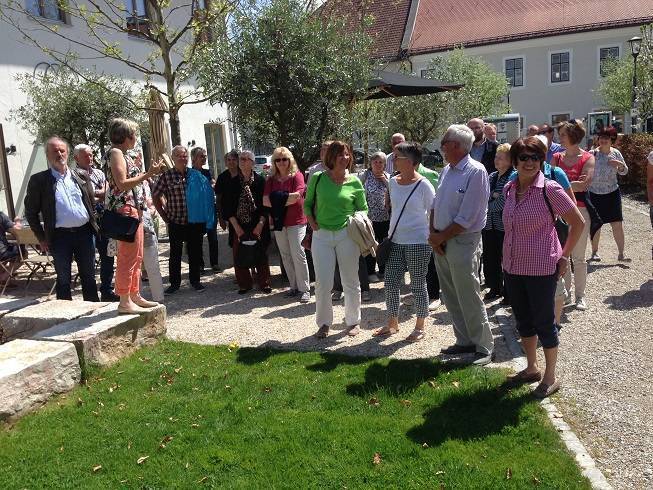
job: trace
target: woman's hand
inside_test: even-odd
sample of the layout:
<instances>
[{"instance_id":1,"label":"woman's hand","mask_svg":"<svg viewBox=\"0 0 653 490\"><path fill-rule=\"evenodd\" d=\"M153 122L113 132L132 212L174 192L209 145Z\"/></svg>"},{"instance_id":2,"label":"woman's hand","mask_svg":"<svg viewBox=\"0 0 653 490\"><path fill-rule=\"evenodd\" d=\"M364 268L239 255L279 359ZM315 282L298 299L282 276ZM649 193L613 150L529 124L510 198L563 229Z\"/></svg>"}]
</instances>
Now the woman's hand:
<instances>
[{"instance_id":1,"label":"woman's hand","mask_svg":"<svg viewBox=\"0 0 653 490\"><path fill-rule=\"evenodd\" d=\"M562 255L558 261L557 264L557 268L558 278L562 278L565 274L567 271L569 264L569 260L567 256Z\"/></svg>"},{"instance_id":2,"label":"woman's hand","mask_svg":"<svg viewBox=\"0 0 653 490\"><path fill-rule=\"evenodd\" d=\"M257 240L260 239L261 234L263 229L263 223L262 223L259 221L253 231L253 235L255 236Z\"/></svg>"},{"instance_id":3,"label":"woman's hand","mask_svg":"<svg viewBox=\"0 0 653 490\"><path fill-rule=\"evenodd\" d=\"M238 224L234 226L234 230L236 234L238 239L242 239L241 238L244 234L244 229L243 231L242 227Z\"/></svg>"},{"instance_id":4,"label":"woman's hand","mask_svg":"<svg viewBox=\"0 0 653 490\"><path fill-rule=\"evenodd\" d=\"M163 165L162 161L156 162L153 159L146 173L146 175L148 179L152 177L160 174L163 170Z\"/></svg>"},{"instance_id":5,"label":"woman's hand","mask_svg":"<svg viewBox=\"0 0 653 490\"><path fill-rule=\"evenodd\" d=\"M311 216L307 216L307 219L313 231L317 231L319 228L319 227L315 219Z\"/></svg>"}]
</instances>

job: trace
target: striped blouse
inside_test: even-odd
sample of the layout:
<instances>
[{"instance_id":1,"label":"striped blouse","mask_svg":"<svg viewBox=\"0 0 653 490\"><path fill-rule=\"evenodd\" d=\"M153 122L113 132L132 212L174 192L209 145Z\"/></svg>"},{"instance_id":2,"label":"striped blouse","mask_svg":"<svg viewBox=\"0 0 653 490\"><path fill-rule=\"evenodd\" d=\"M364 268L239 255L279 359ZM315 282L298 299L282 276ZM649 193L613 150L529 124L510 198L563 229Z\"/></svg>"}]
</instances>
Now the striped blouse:
<instances>
[{"instance_id":1,"label":"striped blouse","mask_svg":"<svg viewBox=\"0 0 653 490\"><path fill-rule=\"evenodd\" d=\"M505 197L503 193L503 187L510 181L512 173L516 173L513 169L509 169L500 176L499 177L498 171L493 172L489 175L490 195L488 206L488 215L485 230L495 230L504 231L502 216L505 201Z\"/></svg>"}]
</instances>

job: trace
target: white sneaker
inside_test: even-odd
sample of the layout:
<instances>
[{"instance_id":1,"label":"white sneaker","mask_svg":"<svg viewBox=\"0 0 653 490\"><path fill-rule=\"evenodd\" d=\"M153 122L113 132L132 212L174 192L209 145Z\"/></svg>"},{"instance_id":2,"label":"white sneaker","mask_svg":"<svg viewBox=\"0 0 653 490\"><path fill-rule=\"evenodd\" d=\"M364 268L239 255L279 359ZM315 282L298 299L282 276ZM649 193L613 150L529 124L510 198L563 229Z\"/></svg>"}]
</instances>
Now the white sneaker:
<instances>
[{"instance_id":1,"label":"white sneaker","mask_svg":"<svg viewBox=\"0 0 653 490\"><path fill-rule=\"evenodd\" d=\"M584 311L588 309L588 307L585 301L584 297L580 297L576 299L576 304L575 302L576 309L581 310L579 311Z\"/></svg>"},{"instance_id":2,"label":"white sneaker","mask_svg":"<svg viewBox=\"0 0 653 490\"><path fill-rule=\"evenodd\" d=\"M308 291L301 293L301 295L299 301L301 303L309 303L310 301L311 296L309 291Z\"/></svg>"},{"instance_id":3,"label":"white sneaker","mask_svg":"<svg viewBox=\"0 0 653 490\"><path fill-rule=\"evenodd\" d=\"M438 309L441 305L442 304L440 299L436 299L429 304L429 311L432 312Z\"/></svg>"}]
</instances>

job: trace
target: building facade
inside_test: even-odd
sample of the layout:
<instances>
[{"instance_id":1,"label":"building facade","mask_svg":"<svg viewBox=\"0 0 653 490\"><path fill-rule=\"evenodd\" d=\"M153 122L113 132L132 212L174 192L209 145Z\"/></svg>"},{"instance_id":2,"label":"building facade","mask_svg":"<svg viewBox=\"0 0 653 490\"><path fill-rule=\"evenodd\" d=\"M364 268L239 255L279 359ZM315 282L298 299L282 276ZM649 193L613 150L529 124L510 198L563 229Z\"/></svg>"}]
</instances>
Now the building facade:
<instances>
[{"instance_id":1,"label":"building facade","mask_svg":"<svg viewBox=\"0 0 653 490\"><path fill-rule=\"evenodd\" d=\"M24 39L21 33L7 23L0 21L0 125L5 149L0 156L0 175L1 181L0 210L8 212L13 205L16 215L22 215L24 198L29 177L47 167L43 144L21 127L20 122L11 118L11 111L29 102L20 89L15 76L26 73L34 75L59 67L55 61L32 43ZM179 115L181 126L181 142L189 147L200 146L207 148L210 166L214 172L224 169L224 154L238 144L236 131L229 122L227 107L205 103L181 106ZM80 19L72 19L60 11L55 0L19 0L25 3L25 8L39 17L40 23L29 19L27 15L18 19L23 29L29 29L30 35L49 46L63 50L68 42L40 29L43 23L50 25L62 31L70 38L83 40L88 35ZM119 44L121 50L134 60L143 61L152 52L153 44L138 36L125 33L116 32L109 35L108 40ZM78 65L143 83L143 74L128 68L124 63L96 57L88 60L80 59ZM144 13L145 4L144 0L131 0L134 12L143 14L134 18L141 22L147 17ZM181 8L176 17L172 15L168 22L182 22L189 17ZM163 80L152 80L158 87L165 90ZM0 0L0 8L5 8L8 0ZM80 51L79 46L71 45L71 50ZM15 12L9 12L15 18L21 14Z\"/></svg>"}]
</instances>

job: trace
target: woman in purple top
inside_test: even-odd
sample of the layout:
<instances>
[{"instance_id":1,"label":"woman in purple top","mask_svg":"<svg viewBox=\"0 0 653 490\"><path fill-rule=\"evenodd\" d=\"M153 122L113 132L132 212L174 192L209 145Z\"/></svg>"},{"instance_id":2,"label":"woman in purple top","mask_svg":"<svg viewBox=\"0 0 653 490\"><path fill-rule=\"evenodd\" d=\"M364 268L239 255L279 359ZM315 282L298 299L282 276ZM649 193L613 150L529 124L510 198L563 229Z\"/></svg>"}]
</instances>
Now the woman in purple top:
<instances>
[{"instance_id":1,"label":"woman in purple top","mask_svg":"<svg viewBox=\"0 0 653 490\"><path fill-rule=\"evenodd\" d=\"M560 385L555 376L558 347L558 330L554 322L554 299L558 278L564 274L569 264L569 256L583 229L584 219L571 199L558 183L545 179L541 171L546 155L546 145L536 137L528 137L516 141L511 148L511 158L518 174L517 179L507 184L504 189L505 200L503 219L505 233L502 262L506 290L510 298L517 326L528 361L527 368L509 378L512 383L527 383L541 381L534 393L539 398L547 397L559 389ZM560 244L554 225L557 216L562 216L569 225L569 234L563 249ZM543 377L537 364L536 350L538 337L544 350L546 365Z\"/></svg>"}]
</instances>

